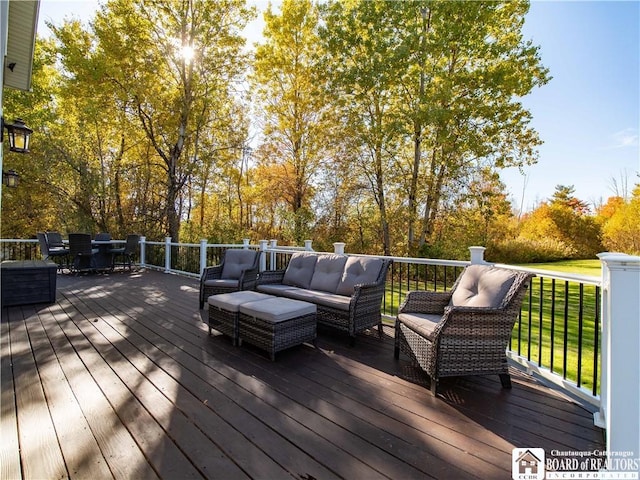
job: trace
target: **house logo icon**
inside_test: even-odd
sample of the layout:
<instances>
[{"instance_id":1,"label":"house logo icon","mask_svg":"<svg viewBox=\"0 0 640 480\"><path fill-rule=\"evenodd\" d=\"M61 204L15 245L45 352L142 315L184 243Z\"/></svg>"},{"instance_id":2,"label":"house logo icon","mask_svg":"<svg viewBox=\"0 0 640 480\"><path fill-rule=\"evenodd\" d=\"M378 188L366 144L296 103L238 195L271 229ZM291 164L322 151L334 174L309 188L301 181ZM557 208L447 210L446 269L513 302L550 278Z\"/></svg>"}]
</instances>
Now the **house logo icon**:
<instances>
[{"instance_id":1,"label":"house logo icon","mask_svg":"<svg viewBox=\"0 0 640 480\"><path fill-rule=\"evenodd\" d=\"M515 480L544 480L545 476L545 451L541 448L514 448L512 452L512 478Z\"/></svg>"}]
</instances>

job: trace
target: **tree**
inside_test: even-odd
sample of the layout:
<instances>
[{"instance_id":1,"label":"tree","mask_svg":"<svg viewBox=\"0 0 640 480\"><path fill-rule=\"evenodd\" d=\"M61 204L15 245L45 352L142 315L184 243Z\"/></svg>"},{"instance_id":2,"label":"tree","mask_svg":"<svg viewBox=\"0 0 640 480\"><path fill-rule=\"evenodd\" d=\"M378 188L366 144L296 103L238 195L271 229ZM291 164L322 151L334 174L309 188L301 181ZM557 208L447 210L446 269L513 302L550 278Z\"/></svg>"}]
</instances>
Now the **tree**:
<instances>
[{"instance_id":1,"label":"tree","mask_svg":"<svg viewBox=\"0 0 640 480\"><path fill-rule=\"evenodd\" d=\"M582 215L589 213L589 205L585 202L580 200L574 196L575 190L574 186L557 185L551 200L551 204L554 205L567 207L577 214Z\"/></svg>"},{"instance_id":2,"label":"tree","mask_svg":"<svg viewBox=\"0 0 640 480\"><path fill-rule=\"evenodd\" d=\"M431 27L437 36L429 43L427 97L428 137L421 142L428 155L428 162L422 185L424 208L421 242L428 242L443 194L451 182L472 172L478 159L486 159L494 168L535 163L536 147L541 143L536 133L529 125L531 116L518 100L537 86L544 85L549 79L548 72L541 64L537 47L523 40L521 29L529 4L525 2L442 2L429 4ZM414 87L411 91L420 91Z\"/></svg>"},{"instance_id":3,"label":"tree","mask_svg":"<svg viewBox=\"0 0 640 480\"><path fill-rule=\"evenodd\" d=\"M175 241L179 241L181 197L185 186L199 166L198 158L207 154L201 151L201 144L210 147L216 140L207 142L205 138L215 126L229 123L224 104L234 103L234 89L246 67L246 57L241 51L244 41L239 33L252 15L241 0L223 0L215 2L196 0L145 2L141 0L111 0L96 17L94 29L98 46L93 50L93 68L105 79L118 95L128 115L135 116L151 148L160 161L165 174L164 208L167 232Z\"/></svg>"},{"instance_id":4,"label":"tree","mask_svg":"<svg viewBox=\"0 0 640 480\"><path fill-rule=\"evenodd\" d=\"M622 252L634 255L640 255L640 184L636 184L632 192L632 196L628 202L624 202L611 216L606 222L603 227L603 243L608 250Z\"/></svg>"},{"instance_id":5,"label":"tree","mask_svg":"<svg viewBox=\"0 0 640 480\"><path fill-rule=\"evenodd\" d=\"M311 214L309 206L313 195L312 180L318 169L322 155L324 126L322 120L323 102L317 82L317 63L316 58L318 46L317 32L318 10L310 0L283 0L280 15L273 13L270 7L265 13L264 44L258 45L256 49L252 82L255 87L262 114L265 143L261 150L268 156L263 158L263 165L272 165L280 191L289 206L293 221L293 235L296 242L304 240Z\"/></svg>"},{"instance_id":6,"label":"tree","mask_svg":"<svg viewBox=\"0 0 640 480\"><path fill-rule=\"evenodd\" d=\"M327 80L328 88L335 100L335 105L340 111L339 117L343 139L351 145L346 151L352 163L358 169L351 169L352 174L366 179L378 209L383 253L390 256L392 247L388 206L387 191L393 179L389 174L392 170L395 157L401 143L402 132L398 121L395 70L390 54L401 41L396 23L390 13L400 7L401 2L358 1L349 3L337 2L328 2L323 11L324 26L320 29L323 48L326 52L323 69L331 73Z\"/></svg>"},{"instance_id":7,"label":"tree","mask_svg":"<svg viewBox=\"0 0 640 480\"><path fill-rule=\"evenodd\" d=\"M543 203L535 210L525 217L521 223L520 237L536 241L552 240L566 246L565 250L569 252L568 257L575 258L593 258L603 249L601 232L599 223L595 217L587 215L588 211L585 203L573 196L573 187L567 187L559 185L550 201Z\"/></svg>"},{"instance_id":8,"label":"tree","mask_svg":"<svg viewBox=\"0 0 640 480\"><path fill-rule=\"evenodd\" d=\"M521 29L529 4L525 2L436 2L422 1L390 2L364 1L329 2L325 11L324 45L329 53L333 86L338 88L349 112L361 112L361 122L350 119L351 124L362 124L370 136L357 138L373 152L370 163L376 182L373 190L381 209L386 207L383 195L391 181L384 176L385 162L403 175L400 181L407 196L407 238L409 251L429 241L446 192L454 190L453 184L462 178L471 178L478 163L489 163L493 167L519 166L535 162L540 139L529 124L531 116L517 99L549 81L548 70L541 65L537 47L523 39ZM415 227L420 208L422 212L420 234ZM410 141L412 150L405 148Z\"/></svg>"}]
</instances>

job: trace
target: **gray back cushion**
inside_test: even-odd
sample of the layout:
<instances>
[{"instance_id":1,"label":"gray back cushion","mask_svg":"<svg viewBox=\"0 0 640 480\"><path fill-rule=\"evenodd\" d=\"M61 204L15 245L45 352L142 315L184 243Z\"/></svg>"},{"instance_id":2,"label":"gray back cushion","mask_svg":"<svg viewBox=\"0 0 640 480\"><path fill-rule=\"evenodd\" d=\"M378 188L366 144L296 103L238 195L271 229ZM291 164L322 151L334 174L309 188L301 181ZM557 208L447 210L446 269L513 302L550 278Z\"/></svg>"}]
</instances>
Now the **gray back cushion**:
<instances>
[{"instance_id":1,"label":"gray back cushion","mask_svg":"<svg viewBox=\"0 0 640 480\"><path fill-rule=\"evenodd\" d=\"M322 255L318 256L310 286L311 290L318 290L332 293L336 293L336 289L342 277L343 272L347 257L343 255L330 254L328 255Z\"/></svg>"},{"instance_id":2,"label":"gray back cushion","mask_svg":"<svg viewBox=\"0 0 640 480\"><path fill-rule=\"evenodd\" d=\"M221 275L221 279L239 279L243 270L250 269L254 264L256 256L258 252L246 249L228 249L225 253L223 269Z\"/></svg>"},{"instance_id":3,"label":"gray back cushion","mask_svg":"<svg viewBox=\"0 0 640 480\"><path fill-rule=\"evenodd\" d=\"M348 257L342 277L336 289L336 293L342 295L352 295L354 291L354 286L358 284L366 284L375 283L379 275L384 262L377 258L355 257Z\"/></svg>"},{"instance_id":4,"label":"gray back cushion","mask_svg":"<svg viewBox=\"0 0 640 480\"><path fill-rule=\"evenodd\" d=\"M497 308L500 307L503 300L513 283L515 278L515 272L484 265L471 265L465 269L456 288L453 293L450 302L450 306L463 306Z\"/></svg>"},{"instance_id":5,"label":"gray back cushion","mask_svg":"<svg viewBox=\"0 0 640 480\"><path fill-rule=\"evenodd\" d=\"M302 288L309 289L315 266L318 255L310 252L297 252L292 255L282 280L283 284Z\"/></svg>"}]
</instances>

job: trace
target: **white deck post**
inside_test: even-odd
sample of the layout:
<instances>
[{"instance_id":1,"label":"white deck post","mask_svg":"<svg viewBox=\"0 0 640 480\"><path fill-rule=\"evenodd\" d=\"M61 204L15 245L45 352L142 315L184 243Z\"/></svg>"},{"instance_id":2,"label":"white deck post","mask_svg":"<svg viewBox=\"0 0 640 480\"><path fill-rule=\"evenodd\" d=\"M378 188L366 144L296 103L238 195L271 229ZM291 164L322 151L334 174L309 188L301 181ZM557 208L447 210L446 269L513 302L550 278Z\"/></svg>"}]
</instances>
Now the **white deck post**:
<instances>
[{"instance_id":1,"label":"white deck post","mask_svg":"<svg viewBox=\"0 0 640 480\"><path fill-rule=\"evenodd\" d=\"M146 263L146 236L141 236L139 241L140 247L140 267L144 267Z\"/></svg>"},{"instance_id":2,"label":"white deck post","mask_svg":"<svg viewBox=\"0 0 640 480\"><path fill-rule=\"evenodd\" d=\"M607 428L606 450L611 454L617 452L632 452L627 458L640 458L640 432L638 428L640 421L640 257L617 253L602 253L598 255L602 263L602 343L601 404L600 411L595 414L595 424Z\"/></svg>"},{"instance_id":3,"label":"white deck post","mask_svg":"<svg viewBox=\"0 0 640 480\"><path fill-rule=\"evenodd\" d=\"M266 270L266 253L268 245L268 241L266 240L260 240L259 243L260 256L259 271L262 272Z\"/></svg>"},{"instance_id":4,"label":"white deck post","mask_svg":"<svg viewBox=\"0 0 640 480\"><path fill-rule=\"evenodd\" d=\"M305 251L313 251L312 244L312 240L306 240L304 241L305 245Z\"/></svg>"},{"instance_id":5,"label":"white deck post","mask_svg":"<svg viewBox=\"0 0 640 480\"><path fill-rule=\"evenodd\" d=\"M337 254L344 255L345 243L343 242L335 242L334 244L333 242L334 249L334 253Z\"/></svg>"},{"instance_id":6,"label":"white deck post","mask_svg":"<svg viewBox=\"0 0 640 480\"><path fill-rule=\"evenodd\" d=\"M275 251L271 251L270 260L270 270L275 270L276 268L276 253ZM277 246L277 240L273 239L270 242L270 248L274 250Z\"/></svg>"},{"instance_id":7,"label":"white deck post","mask_svg":"<svg viewBox=\"0 0 640 480\"><path fill-rule=\"evenodd\" d=\"M206 239L201 239L200 242L200 274L201 276L203 272L207 265L207 250L208 240Z\"/></svg>"},{"instance_id":8,"label":"white deck post","mask_svg":"<svg viewBox=\"0 0 640 480\"><path fill-rule=\"evenodd\" d=\"M243 249L248 249L250 244L250 239L245 239L247 238L243 239Z\"/></svg>"},{"instance_id":9,"label":"white deck post","mask_svg":"<svg viewBox=\"0 0 640 480\"><path fill-rule=\"evenodd\" d=\"M172 238L170 237L165 237L165 273L169 273L171 269L171 242Z\"/></svg>"},{"instance_id":10,"label":"white deck post","mask_svg":"<svg viewBox=\"0 0 640 480\"><path fill-rule=\"evenodd\" d=\"M481 246L469 246L470 254L471 258L470 259L471 264L485 264L484 255L486 248Z\"/></svg>"}]
</instances>

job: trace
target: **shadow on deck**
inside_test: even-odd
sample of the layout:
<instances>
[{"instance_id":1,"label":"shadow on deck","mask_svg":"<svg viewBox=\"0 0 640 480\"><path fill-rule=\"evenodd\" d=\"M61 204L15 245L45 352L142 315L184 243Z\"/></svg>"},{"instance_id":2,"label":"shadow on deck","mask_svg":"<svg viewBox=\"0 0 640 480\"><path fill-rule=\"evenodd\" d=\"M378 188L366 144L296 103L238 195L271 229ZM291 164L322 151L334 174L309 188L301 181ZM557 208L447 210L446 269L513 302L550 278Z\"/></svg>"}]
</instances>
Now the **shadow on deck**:
<instances>
[{"instance_id":1,"label":"shadow on deck","mask_svg":"<svg viewBox=\"0 0 640 480\"><path fill-rule=\"evenodd\" d=\"M511 478L513 447L568 451L604 450L602 431L594 426L591 413L567 397L514 368L512 390L502 390L497 376L444 379L437 399L428 393L428 377L405 361L393 360L393 328L385 326L382 342L375 333L360 335L356 347L349 347L347 336L321 330L317 350L308 344L279 353L274 363L263 353L250 347L235 348L225 336L207 334L206 311L198 311L198 281L189 278L149 271L73 277L58 274L57 304L3 308L2 313L2 478L257 478L346 479L361 478Z\"/></svg>"}]
</instances>

